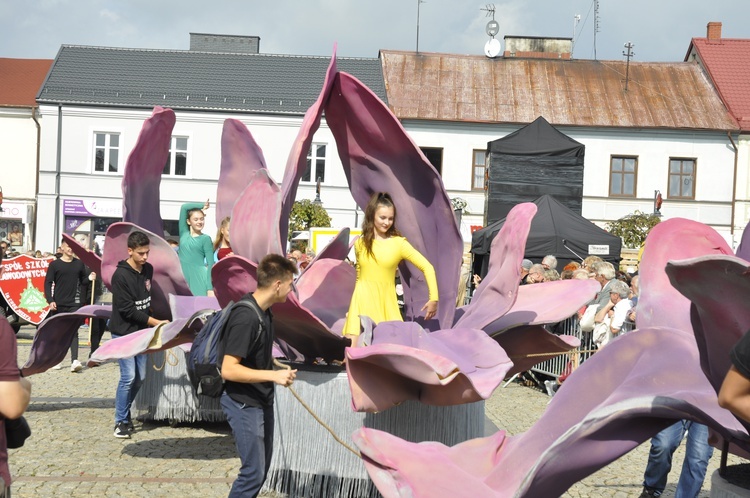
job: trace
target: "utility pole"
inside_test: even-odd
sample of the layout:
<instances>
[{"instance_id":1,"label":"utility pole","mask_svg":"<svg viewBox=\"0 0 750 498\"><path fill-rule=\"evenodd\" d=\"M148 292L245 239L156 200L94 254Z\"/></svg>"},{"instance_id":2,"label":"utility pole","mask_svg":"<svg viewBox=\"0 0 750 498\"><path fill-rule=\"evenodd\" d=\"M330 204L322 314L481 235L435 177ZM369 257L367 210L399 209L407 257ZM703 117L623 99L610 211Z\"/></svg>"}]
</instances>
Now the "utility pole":
<instances>
[{"instance_id":1,"label":"utility pole","mask_svg":"<svg viewBox=\"0 0 750 498\"><path fill-rule=\"evenodd\" d=\"M626 53L624 50L623 55L627 57L626 68L625 91L628 91L629 71L629 63L631 58L636 54L632 51L634 44L629 41L623 45L627 49Z\"/></svg>"},{"instance_id":2,"label":"utility pole","mask_svg":"<svg viewBox=\"0 0 750 498\"><path fill-rule=\"evenodd\" d=\"M420 6L422 3L426 3L426 0L417 0L417 16L416 37L416 52L419 53L419 26L420 10Z\"/></svg>"},{"instance_id":3,"label":"utility pole","mask_svg":"<svg viewBox=\"0 0 750 498\"><path fill-rule=\"evenodd\" d=\"M581 16L582 15L578 14L574 16L573 21L573 32L571 48L571 58L572 58L574 50L575 45L576 33L576 29L581 19Z\"/></svg>"}]
</instances>

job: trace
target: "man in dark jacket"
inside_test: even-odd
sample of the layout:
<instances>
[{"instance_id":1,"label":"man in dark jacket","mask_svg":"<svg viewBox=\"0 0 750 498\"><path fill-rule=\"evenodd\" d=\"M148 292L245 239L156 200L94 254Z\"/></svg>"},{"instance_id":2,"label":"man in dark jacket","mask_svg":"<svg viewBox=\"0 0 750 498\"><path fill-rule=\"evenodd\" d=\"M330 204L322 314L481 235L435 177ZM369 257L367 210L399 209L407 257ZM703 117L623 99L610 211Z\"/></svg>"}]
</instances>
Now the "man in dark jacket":
<instances>
[{"instance_id":1,"label":"man in dark jacket","mask_svg":"<svg viewBox=\"0 0 750 498\"><path fill-rule=\"evenodd\" d=\"M74 312L81 307L82 297L88 295L89 283L90 278L94 279L97 274L87 271L84 264L75 257L72 249L64 239L61 243L62 256L54 261L49 265L45 279L45 297L50 306L49 318L58 313ZM78 338L76 333L70 346L71 356L71 372L78 372L84 368L78 358Z\"/></svg>"},{"instance_id":2,"label":"man in dark jacket","mask_svg":"<svg viewBox=\"0 0 750 498\"><path fill-rule=\"evenodd\" d=\"M223 339L224 351L221 373L225 381L226 389L221 398L221 404L233 432L241 463L240 472L231 489L229 497L254 497L258 495L265 480L271 462L273 443L274 421L273 406L275 385L290 386L296 375L296 370L274 370L272 349L274 336L272 316L270 309L273 304L285 302L289 293L294 289L293 277L298 272L293 262L277 254L269 254L262 259L257 270L257 290L244 296L256 310L240 307L232 311L227 321Z\"/></svg>"},{"instance_id":3,"label":"man in dark jacket","mask_svg":"<svg viewBox=\"0 0 750 498\"><path fill-rule=\"evenodd\" d=\"M146 234L140 231L135 231L128 236L128 259L119 262L111 280L112 292L112 313L110 321L110 331L113 339L123 336L148 327L154 327L167 320L158 320L150 315L151 297L150 293L153 268L147 261L150 249L150 242ZM120 368L120 378L117 388L115 402L115 429L114 436L118 438L130 438L133 429L130 409L133 401L145 377L146 369L146 355L138 355L134 357L118 360Z\"/></svg>"}]
</instances>

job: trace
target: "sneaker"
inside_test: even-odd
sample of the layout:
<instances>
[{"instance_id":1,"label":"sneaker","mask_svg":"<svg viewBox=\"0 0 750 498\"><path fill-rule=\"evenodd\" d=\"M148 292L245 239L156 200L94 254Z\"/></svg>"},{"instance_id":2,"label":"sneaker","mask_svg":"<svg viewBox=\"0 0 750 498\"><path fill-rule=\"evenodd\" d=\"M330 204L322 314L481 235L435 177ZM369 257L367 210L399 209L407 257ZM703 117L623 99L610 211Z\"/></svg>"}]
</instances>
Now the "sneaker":
<instances>
[{"instance_id":1,"label":"sneaker","mask_svg":"<svg viewBox=\"0 0 750 498\"><path fill-rule=\"evenodd\" d=\"M657 497L661 495L656 493L657 492L644 487L642 492L639 498L648 498Z\"/></svg>"},{"instance_id":2,"label":"sneaker","mask_svg":"<svg viewBox=\"0 0 750 498\"><path fill-rule=\"evenodd\" d=\"M62 361L61 363L60 363L56 365L51 368L53 370L58 370L62 369L63 363Z\"/></svg>"},{"instance_id":3,"label":"sneaker","mask_svg":"<svg viewBox=\"0 0 750 498\"><path fill-rule=\"evenodd\" d=\"M116 425L114 433L114 437L118 438L129 439L131 436L130 431L128 427L127 422L121 422Z\"/></svg>"},{"instance_id":4,"label":"sneaker","mask_svg":"<svg viewBox=\"0 0 750 498\"><path fill-rule=\"evenodd\" d=\"M79 372L84 368L82 364L79 360L73 360L71 364L70 371L74 373Z\"/></svg>"},{"instance_id":5,"label":"sneaker","mask_svg":"<svg viewBox=\"0 0 750 498\"><path fill-rule=\"evenodd\" d=\"M552 397L555 393L555 389L556 381L548 380L547 379L544 383L548 396Z\"/></svg>"}]
</instances>

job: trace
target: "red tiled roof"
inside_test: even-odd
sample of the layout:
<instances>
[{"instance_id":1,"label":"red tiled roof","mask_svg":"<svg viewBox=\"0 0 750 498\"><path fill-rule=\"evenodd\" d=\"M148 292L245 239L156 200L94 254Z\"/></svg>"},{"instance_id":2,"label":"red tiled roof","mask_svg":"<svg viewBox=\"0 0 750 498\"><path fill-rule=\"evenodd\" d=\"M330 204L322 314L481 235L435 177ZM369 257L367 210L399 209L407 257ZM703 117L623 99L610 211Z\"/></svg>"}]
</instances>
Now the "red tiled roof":
<instances>
[{"instance_id":1,"label":"red tiled roof","mask_svg":"<svg viewBox=\"0 0 750 498\"><path fill-rule=\"evenodd\" d=\"M692 38L692 45L702 62L722 100L743 131L750 131L750 39L733 39L723 38L712 40L705 38Z\"/></svg>"},{"instance_id":2,"label":"red tiled roof","mask_svg":"<svg viewBox=\"0 0 750 498\"><path fill-rule=\"evenodd\" d=\"M36 105L35 98L54 60L40 59L20 59L0 58L0 106L7 106L30 107Z\"/></svg>"}]
</instances>

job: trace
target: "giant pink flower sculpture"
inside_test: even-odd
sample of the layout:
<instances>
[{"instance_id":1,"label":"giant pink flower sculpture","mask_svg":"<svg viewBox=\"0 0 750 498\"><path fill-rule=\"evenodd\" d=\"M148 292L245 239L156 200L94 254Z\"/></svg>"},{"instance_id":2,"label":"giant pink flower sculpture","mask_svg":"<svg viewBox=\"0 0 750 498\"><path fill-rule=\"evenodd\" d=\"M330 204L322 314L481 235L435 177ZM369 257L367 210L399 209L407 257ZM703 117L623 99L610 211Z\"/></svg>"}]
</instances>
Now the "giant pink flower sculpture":
<instances>
[{"instance_id":1,"label":"giant pink flower sculpture","mask_svg":"<svg viewBox=\"0 0 750 498\"><path fill-rule=\"evenodd\" d=\"M678 419L688 418L708 425L725 439L746 450L750 449L747 427L718 405L715 390L727 369L728 348L750 324L750 315L741 312L735 321L733 310L747 299L750 286L744 273L748 264L730 256L731 251L721 237L707 226L677 218L657 225L647 239L641 266L642 291L639 303L639 329L616 340L596 354L571 375L550 404L546 412L528 432L510 438L501 431L490 437L468 441L452 448L436 443L408 443L381 431L362 429L354 435L370 475L384 496L559 496L571 485L614 460ZM695 335L691 326L691 302L679 292L693 298ZM697 259L666 264L671 257Z\"/></svg>"}]
</instances>

